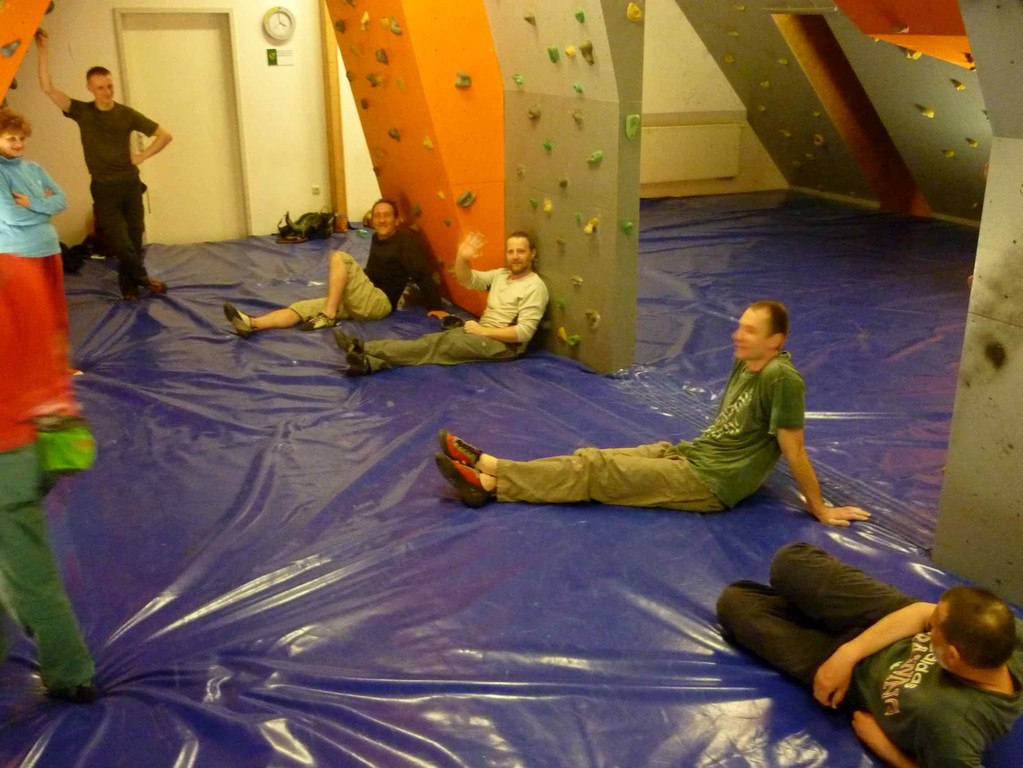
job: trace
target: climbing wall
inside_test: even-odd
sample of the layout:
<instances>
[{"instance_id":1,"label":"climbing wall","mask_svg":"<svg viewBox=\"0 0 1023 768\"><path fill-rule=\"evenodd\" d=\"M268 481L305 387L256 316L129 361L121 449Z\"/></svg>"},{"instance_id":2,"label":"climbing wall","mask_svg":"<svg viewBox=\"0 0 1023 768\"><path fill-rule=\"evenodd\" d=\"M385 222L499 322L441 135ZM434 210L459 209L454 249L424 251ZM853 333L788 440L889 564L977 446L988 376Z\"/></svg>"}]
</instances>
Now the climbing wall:
<instances>
[{"instance_id":1,"label":"climbing wall","mask_svg":"<svg viewBox=\"0 0 1023 768\"><path fill-rule=\"evenodd\" d=\"M542 3L537 0L486 0L504 84L506 207L509 228L525 228L538 233L540 270L550 290L548 348L577 358L598 371L609 372L633 362L639 189L639 151L644 23L642 4L616 0L579 0L573 3Z\"/></svg>"},{"instance_id":2,"label":"climbing wall","mask_svg":"<svg viewBox=\"0 0 1023 768\"><path fill-rule=\"evenodd\" d=\"M47 0L0 0L0 101L5 103L8 90L18 86L15 75L27 49L44 15L52 9L52 3Z\"/></svg>"},{"instance_id":3,"label":"climbing wall","mask_svg":"<svg viewBox=\"0 0 1023 768\"><path fill-rule=\"evenodd\" d=\"M833 3L818 2L820 17L826 22L923 198L934 212L966 219L979 219L984 187L983 169L990 150L991 133L974 71L913 49L875 40L858 29ZM795 187L872 201L879 197L859 164L856 151L850 148L780 31L774 17L791 3L762 4L732 0L709 4L698 0L676 0L747 108L750 123L788 182Z\"/></svg>"},{"instance_id":4,"label":"climbing wall","mask_svg":"<svg viewBox=\"0 0 1023 768\"><path fill-rule=\"evenodd\" d=\"M397 200L406 223L418 231L440 265L449 294L457 304L478 314L484 309L485 297L459 287L451 272L459 236L468 229L482 232L490 243L476 267L485 269L502 266L505 223L504 192L503 89L484 7L480 2L426 3L409 0L325 0L329 12L383 196Z\"/></svg>"}]
</instances>

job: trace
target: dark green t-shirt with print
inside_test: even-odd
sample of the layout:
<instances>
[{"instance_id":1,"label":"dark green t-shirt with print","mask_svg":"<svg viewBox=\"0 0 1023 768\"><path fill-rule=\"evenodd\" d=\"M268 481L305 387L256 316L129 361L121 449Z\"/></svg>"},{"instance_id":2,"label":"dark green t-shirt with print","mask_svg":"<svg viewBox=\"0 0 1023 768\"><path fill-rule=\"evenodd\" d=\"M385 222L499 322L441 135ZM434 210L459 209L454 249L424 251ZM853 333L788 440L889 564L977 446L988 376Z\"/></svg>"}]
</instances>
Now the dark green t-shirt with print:
<instances>
[{"instance_id":1,"label":"dark green t-shirt with print","mask_svg":"<svg viewBox=\"0 0 1023 768\"><path fill-rule=\"evenodd\" d=\"M714 421L695 441L678 443L677 450L688 459L694 472L726 506L731 507L757 490L768 476L781 454L775 433L780 428L803 428L805 413L805 386L802 378L791 362L789 353L783 351L759 372L748 371L744 362L736 361Z\"/></svg>"}]
</instances>

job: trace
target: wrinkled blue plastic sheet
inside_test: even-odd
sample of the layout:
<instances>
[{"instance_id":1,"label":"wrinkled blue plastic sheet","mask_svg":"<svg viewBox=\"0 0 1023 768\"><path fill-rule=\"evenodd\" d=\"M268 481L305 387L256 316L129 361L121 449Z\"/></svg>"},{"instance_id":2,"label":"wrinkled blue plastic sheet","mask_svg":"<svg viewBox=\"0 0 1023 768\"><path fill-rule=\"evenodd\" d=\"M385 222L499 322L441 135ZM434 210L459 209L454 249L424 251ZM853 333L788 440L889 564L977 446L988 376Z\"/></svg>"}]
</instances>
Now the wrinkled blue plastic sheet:
<instances>
[{"instance_id":1,"label":"wrinkled blue plastic sheet","mask_svg":"<svg viewBox=\"0 0 1023 768\"><path fill-rule=\"evenodd\" d=\"M789 194L647 202L642 210L638 365L607 378L545 353L511 363L403 369L364 379L346 379L330 332L268 331L243 341L229 333L220 308L225 299L256 312L322 293L326 253L340 246L364 260L369 243L352 234L321 243L279 247L269 239L150 249L149 268L172 285L169 295L129 305L117 300L115 273L97 261L67 280L79 393L101 445L96 469L61 483L48 499L54 542L106 696L88 708L43 700L29 644L20 640L0 674L0 766L698 766L873 766L841 714L821 710L802 689L722 641L712 615L719 590L737 578L765 579L771 554L784 543L807 539L927 600L955 581L929 561L976 233L951 224L872 213ZM733 511L713 516L607 507L504 504L473 511L456 501L432 464L437 428L446 427L499 455L518 458L694 435L710 417L730 366L729 333L746 303L761 297L781 298L792 308L791 352L808 383L808 446L830 500L869 507L875 518L846 530L826 529L800 510L792 479L779 470L762 491ZM377 323L345 326L367 337L415 336L436 324L410 308ZM990 765L1017 766L1023 751L1019 729L999 745Z\"/></svg>"}]
</instances>

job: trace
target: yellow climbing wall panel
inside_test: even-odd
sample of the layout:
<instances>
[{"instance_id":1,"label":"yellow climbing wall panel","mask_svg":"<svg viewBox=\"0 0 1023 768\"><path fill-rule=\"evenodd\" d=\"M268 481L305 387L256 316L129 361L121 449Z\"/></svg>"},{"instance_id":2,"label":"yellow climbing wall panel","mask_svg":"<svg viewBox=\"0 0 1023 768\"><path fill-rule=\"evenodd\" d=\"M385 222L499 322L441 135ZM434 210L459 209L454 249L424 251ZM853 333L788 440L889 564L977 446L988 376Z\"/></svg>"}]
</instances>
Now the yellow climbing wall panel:
<instances>
[{"instance_id":1,"label":"yellow climbing wall panel","mask_svg":"<svg viewBox=\"0 0 1023 768\"><path fill-rule=\"evenodd\" d=\"M489 244L476 267L486 269L504 265L504 179L503 88L484 4L476 1L431 3L413 0L325 0L383 195L397 201L406 222L418 230L438 261L443 263L447 289L455 303L478 314L484 309L485 297L460 287L450 273L459 237L467 230L482 231Z\"/></svg>"},{"instance_id":2,"label":"yellow climbing wall panel","mask_svg":"<svg viewBox=\"0 0 1023 768\"><path fill-rule=\"evenodd\" d=\"M26 51L50 4L50 0L0 0L0 100L5 97Z\"/></svg>"}]
</instances>

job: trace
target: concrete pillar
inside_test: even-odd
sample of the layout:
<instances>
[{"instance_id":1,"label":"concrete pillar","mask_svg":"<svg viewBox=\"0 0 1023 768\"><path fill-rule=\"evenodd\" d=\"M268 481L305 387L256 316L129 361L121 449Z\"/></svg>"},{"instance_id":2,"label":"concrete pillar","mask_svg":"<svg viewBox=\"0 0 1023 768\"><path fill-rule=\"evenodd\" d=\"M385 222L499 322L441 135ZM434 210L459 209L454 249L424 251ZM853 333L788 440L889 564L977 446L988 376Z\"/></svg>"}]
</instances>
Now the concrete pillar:
<instances>
[{"instance_id":1,"label":"concrete pillar","mask_svg":"<svg viewBox=\"0 0 1023 768\"><path fill-rule=\"evenodd\" d=\"M994 136L975 270L953 417L946 473L939 509L934 557L935 562L995 591L1012 602L1023 603L1023 389L1023 90L1023 4L961 0L961 6Z\"/></svg>"}]
</instances>

